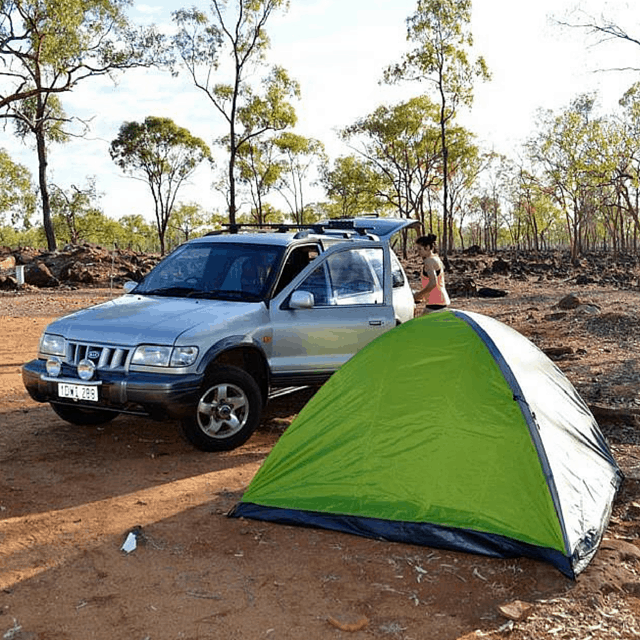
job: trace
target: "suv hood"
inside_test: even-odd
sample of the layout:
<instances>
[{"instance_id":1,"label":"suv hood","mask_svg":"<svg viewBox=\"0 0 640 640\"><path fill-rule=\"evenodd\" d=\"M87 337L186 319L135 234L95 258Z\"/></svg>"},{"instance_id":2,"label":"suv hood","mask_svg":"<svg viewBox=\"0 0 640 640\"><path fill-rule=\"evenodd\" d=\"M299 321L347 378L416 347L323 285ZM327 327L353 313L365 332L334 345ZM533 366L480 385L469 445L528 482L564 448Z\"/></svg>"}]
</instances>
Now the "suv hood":
<instances>
[{"instance_id":1,"label":"suv hood","mask_svg":"<svg viewBox=\"0 0 640 640\"><path fill-rule=\"evenodd\" d=\"M123 296L102 304L82 310L56 320L47 327L46 332L61 335L70 340L93 343L97 342L125 346L136 346L140 344L156 344L173 345L179 337L203 324L211 331L214 325L224 325L232 321L236 333L242 333L241 325L251 317L264 311L264 303L248 303L244 302L178 298L164 298L131 294Z\"/></svg>"}]
</instances>

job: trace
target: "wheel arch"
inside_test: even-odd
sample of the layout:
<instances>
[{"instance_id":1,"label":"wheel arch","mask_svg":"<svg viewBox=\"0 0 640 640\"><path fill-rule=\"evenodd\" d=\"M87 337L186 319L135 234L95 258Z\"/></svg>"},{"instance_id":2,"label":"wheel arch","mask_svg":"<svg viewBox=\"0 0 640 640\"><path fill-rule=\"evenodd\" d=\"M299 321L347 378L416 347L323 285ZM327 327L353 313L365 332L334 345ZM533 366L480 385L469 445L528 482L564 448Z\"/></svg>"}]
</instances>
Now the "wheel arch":
<instances>
[{"instance_id":1,"label":"wheel arch","mask_svg":"<svg viewBox=\"0 0 640 640\"><path fill-rule=\"evenodd\" d=\"M257 343L246 341L243 336L230 336L212 346L207 352L201 362L199 370L205 374L215 367L220 365L237 367L247 372L254 378L260 389L264 404L266 404L269 392L270 382L270 371L266 356L264 352Z\"/></svg>"}]
</instances>

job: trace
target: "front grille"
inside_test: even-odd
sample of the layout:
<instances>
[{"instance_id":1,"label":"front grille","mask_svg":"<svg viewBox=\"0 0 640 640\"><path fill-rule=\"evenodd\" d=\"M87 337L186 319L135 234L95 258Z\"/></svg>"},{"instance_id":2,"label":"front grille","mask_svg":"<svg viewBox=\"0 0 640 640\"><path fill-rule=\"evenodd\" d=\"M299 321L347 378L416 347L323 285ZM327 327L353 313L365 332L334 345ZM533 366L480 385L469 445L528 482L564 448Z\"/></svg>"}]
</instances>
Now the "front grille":
<instances>
[{"instance_id":1,"label":"front grille","mask_svg":"<svg viewBox=\"0 0 640 640\"><path fill-rule=\"evenodd\" d=\"M77 366L80 361L84 359L88 359L95 363L98 370L125 370L131 350L126 348L102 345L90 343L69 342L67 349L67 363Z\"/></svg>"}]
</instances>

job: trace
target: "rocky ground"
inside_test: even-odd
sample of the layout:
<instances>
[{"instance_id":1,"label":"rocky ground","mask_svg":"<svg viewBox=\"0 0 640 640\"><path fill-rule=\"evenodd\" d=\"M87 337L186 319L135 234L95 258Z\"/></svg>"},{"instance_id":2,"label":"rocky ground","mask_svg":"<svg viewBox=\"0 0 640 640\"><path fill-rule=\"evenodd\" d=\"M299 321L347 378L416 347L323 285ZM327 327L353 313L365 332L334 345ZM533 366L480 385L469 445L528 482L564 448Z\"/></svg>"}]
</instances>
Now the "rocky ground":
<instances>
[{"instance_id":1,"label":"rocky ground","mask_svg":"<svg viewBox=\"0 0 640 640\"><path fill-rule=\"evenodd\" d=\"M35 355L40 332L53 317L106 299L118 292L118 281L150 267L145 256L128 257L133 269L114 275L119 256L88 246L68 262L59 255L21 261L26 267L40 259L58 283L9 287L0 294L0 319L3 337L0 347L0 633L5 640L260 638L276 639L374 638L447 640L489 637L519 640L640 638L640 292L638 263L630 258L613 261L595 256L572 268L562 255L532 256L466 254L452 257L448 277L454 307L488 314L516 328L548 353L568 376L594 412L626 476L605 539L595 559L574 583L549 566L526 559L502 560L371 540L319 530L297 528L225 518L274 444L312 393L309 389L273 402L258 431L243 448L224 454L203 454L185 442L174 424L124 416L103 427L73 428L27 397L20 379L20 365ZM134 526L141 532L136 549L126 554L121 546ZM92 286L60 276L64 273L83 273L91 273ZM405 262L409 277L417 283L417 263L411 258ZM15 278L15 268L6 265L0 277Z\"/></svg>"}]
</instances>

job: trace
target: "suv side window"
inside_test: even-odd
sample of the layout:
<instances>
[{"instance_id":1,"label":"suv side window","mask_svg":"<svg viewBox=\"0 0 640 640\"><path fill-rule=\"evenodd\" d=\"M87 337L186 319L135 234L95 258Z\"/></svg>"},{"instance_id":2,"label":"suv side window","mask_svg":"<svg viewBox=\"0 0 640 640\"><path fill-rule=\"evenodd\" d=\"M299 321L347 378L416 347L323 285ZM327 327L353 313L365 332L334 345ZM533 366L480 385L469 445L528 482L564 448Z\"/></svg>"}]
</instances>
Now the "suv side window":
<instances>
[{"instance_id":1,"label":"suv side window","mask_svg":"<svg viewBox=\"0 0 640 640\"><path fill-rule=\"evenodd\" d=\"M393 250L390 250L391 265L392 285L393 289L403 287L405 283L405 279L400 261ZM381 283L383 282L383 268L382 255L373 255L369 257L372 264Z\"/></svg>"},{"instance_id":2,"label":"suv side window","mask_svg":"<svg viewBox=\"0 0 640 640\"><path fill-rule=\"evenodd\" d=\"M274 296L278 294L283 289L305 268L319 255L319 248L315 245L310 246L296 247L289 255L286 260L278 282L274 291Z\"/></svg>"},{"instance_id":3,"label":"suv side window","mask_svg":"<svg viewBox=\"0 0 640 640\"><path fill-rule=\"evenodd\" d=\"M313 294L315 307L372 304L382 304L384 297L382 280L377 274L373 265L378 261L381 266L383 258L381 247L371 249L356 249L339 252L329 257L325 262L321 264L302 282L298 289Z\"/></svg>"}]
</instances>

